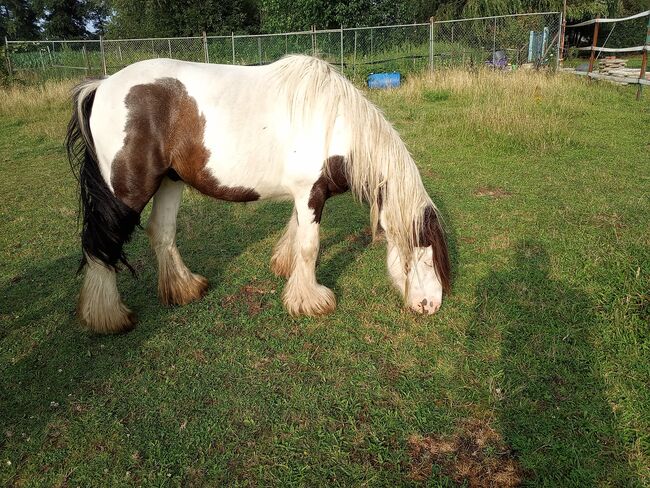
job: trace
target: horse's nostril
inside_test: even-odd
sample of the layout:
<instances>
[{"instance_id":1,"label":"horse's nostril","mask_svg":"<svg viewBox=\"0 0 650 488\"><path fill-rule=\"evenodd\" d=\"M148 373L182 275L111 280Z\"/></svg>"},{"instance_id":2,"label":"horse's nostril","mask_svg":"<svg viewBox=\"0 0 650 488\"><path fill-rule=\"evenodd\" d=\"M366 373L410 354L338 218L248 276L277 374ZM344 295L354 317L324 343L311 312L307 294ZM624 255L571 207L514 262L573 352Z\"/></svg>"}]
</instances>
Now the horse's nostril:
<instances>
[{"instance_id":1,"label":"horse's nostril","mask_svg":"<svg viewBox=\"0 0 650 488\"><path fill-rule=\"evenodd\" d=\"M426 298L422 300L421 304L422 306L426 306L428 302Z\"/></svg>"}]
</instances>

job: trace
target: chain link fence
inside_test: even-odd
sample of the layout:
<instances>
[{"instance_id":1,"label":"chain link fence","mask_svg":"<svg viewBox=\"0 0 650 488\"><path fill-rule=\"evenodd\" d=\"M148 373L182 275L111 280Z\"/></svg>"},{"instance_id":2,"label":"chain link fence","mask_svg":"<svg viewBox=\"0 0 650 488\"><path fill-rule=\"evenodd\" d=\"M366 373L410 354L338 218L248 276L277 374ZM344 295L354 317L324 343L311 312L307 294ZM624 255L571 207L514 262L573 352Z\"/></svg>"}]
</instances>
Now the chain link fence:
<instances>
[{"instance_id":1,"label":"chain link fence","mask_svg":"<svg viewBox=\"0 0 650 488\"><path fill-rule=\"evenodd\" d=\"M510 69L526 63L557 67L561 16L559 12L541 13L440 21L418 24L318 30L272 34L140 39L107 39L76 41L6 41L8 71L16 76L35 79L68 77L81 75L92 76L111 74L134 62L161 57L200 62L246 65L268 64L287 54L303 53L318 56L338 66L348 77L364 79L370 73L382 71L398 71L404 74L431 69L488 66L501 69Z\"/></svg>"}]
</instances>

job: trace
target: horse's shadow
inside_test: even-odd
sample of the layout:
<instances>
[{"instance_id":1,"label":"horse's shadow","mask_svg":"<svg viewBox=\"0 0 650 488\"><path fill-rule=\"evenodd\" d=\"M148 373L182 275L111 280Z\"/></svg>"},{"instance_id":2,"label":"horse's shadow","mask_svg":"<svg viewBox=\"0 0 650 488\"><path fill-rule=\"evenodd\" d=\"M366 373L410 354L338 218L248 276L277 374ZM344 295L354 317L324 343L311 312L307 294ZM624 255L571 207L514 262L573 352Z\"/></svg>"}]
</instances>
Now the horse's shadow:
<instances>
[{"instance_id":1,"label":"horse's shadow","mask_svg":"<svg viewBox=\"0 0 650 488\"><path fill-rule=\"evenodd\" d=\"M118 284L125 301L141 318L135 330L124 335L100 336L86 333L79 328L75 315L75 304L82 277L75 274L79 261L79 255L71 254L33 266L3 283L0 289L0 307L1 313L0 342L4 358L0 380L0 432L11 433L10 437L0 435L0 448L8 443L23 442L16 434L34 438L47 435L48 426L61 415L63 406L106 390L106 386L118 371L130 370L141 355L143 346L151 337L163 332L174 308L161 306L156 295L156 265L145 235L141 230L127 248L130 260L138 272L138 279L133 279L126 271L119 274ZM292 204L257 204L242 211L234 205L207 201L184 207L179 218L179 247L190 269L204 274L215 285L228 278L224 271L229 263L272 235L279 236L291 214ZM344 206L335 206L329 214L328 237L323 244L325 248L362 228L367 219L362 206L351 213ZM353 246L335 254L325 262L324 271L328 286L335 286L339 277L363 247ZM272 278L268 266L272 245L264 244L266 256L266 272ZM201 304L187 305L185 313L190 314ZM193 222L201 221L201 229L191 228ZM206 256L213 256L209 263L203 262Z\"/></svg>"},{"instance_id":2,"label":"horse's shadow","mask_svg":"<svg viewBox=\"0 0 650 488\"><path fill-rule=\"evenodd\" d=\"M587 294L551 276L549 255L543 245L535 241L522 241L516 245L513 264L506 270L492 272L478 285L476 295L476 316L468 335L475 354L476 370L490 375L480 383L492 385L490 393L505 440L517 455L530 481L557 485L594 486L608 477L604 465L621 473L630 472L620 455L625 449L620 443L611 409L606 399L606 388L594 360L593 348L597 338L599 321L595 304Z\"/></svg>"}]
</instances>

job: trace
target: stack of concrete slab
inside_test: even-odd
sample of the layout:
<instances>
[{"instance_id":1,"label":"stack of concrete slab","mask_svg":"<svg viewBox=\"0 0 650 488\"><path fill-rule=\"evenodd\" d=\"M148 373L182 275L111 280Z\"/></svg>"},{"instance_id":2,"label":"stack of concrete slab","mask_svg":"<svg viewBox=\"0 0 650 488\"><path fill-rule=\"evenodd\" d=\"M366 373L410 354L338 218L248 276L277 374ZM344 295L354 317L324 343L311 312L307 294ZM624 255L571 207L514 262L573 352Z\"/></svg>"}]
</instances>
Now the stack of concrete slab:
<instances>
[{"instance_id":1,"label":"stack of concrete slab","mask_svg":"<svg viewBox=\"0 0 650 488\"><path fill-rule=\"evenodd\" d=\"M612 74L611 71L625 68L627 61L628 60L617 58L614 56L609 56L600 60L598 65L600 73L605 74Z\"/></svg>"},{"instance_id":2,"label":"stack of concrete slab","mask_svg":"<svg viewBox=\"0 0 650 488\"><path fill-rule=\"evenodd\" d=\"M598 74L609 76L618 78L615 80L623 84L627 80L638 79L640 76L640 68L626 68L627 60L618 58L614 56L609 56L599 61L598 68ZM650 81L650 72L647 72L645 78Z\"/></svg>"}]
</instances>

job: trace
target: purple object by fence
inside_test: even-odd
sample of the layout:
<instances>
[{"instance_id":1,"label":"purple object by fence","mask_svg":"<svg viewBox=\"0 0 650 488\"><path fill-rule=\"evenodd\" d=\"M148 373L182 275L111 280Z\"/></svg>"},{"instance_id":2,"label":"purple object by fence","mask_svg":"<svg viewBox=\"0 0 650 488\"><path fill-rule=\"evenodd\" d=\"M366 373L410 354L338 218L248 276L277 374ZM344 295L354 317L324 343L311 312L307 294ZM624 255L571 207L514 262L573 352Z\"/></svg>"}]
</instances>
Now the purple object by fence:
<instances>
[{"instance_id":1,"label":"purple object by fence","mask_svg":"<svg viewBox=\"0 0 650 488\"><path fill-rule=\"evenodd\" d=\"M401 78L401 74L398 72L393 72L391 73L382 73L370 74L367 79L368 87L376 89L395 88L400 86Z\"/></svg>"}]
</instances>

